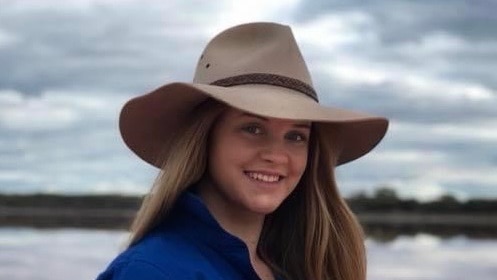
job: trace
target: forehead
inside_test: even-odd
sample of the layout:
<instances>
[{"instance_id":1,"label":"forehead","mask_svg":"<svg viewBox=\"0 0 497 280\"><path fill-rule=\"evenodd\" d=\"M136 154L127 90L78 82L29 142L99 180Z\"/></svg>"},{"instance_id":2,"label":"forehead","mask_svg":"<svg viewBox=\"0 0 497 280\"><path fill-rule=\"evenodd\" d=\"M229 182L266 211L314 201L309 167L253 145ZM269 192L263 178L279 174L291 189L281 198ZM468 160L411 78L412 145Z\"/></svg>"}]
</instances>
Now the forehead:
<instances>
[{"instance_id":1,"label":"forehead","mask_svg":"<svg viewBox=\"0 0 497 280\"><path fill-rule=\"evenodd\" d=\"M284 119L262 116L252 113L245 111L240 110L232 107L228 107L222 116L221 121L234 121L242 119L254 119L259 120L264 122L268 122L286 124L305 127L310 127L312 121L302 120L298 120Z\"/></svg>"}]
</instances>

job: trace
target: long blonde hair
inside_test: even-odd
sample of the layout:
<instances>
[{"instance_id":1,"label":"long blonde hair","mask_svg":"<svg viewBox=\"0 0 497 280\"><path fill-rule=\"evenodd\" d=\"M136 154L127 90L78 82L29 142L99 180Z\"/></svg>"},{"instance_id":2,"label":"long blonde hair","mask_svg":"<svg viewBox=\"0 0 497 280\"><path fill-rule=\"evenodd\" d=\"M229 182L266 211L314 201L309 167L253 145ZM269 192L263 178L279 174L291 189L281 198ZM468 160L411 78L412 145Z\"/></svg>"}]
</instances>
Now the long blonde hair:
<instances>
[{"instance_id":1,"label":"long blonde hair","mask_svg":"<svg viewBox=\"0 0 497 280\"><path fill-rule=\"evenodd\" d=\"M258 253L274 271L289 280L305 279L320 280L366 280L366 263L362 229L338 191L333 172L339 147L333 144L331 139L324 139L322 132L329 127L314 123L312 129L307 168L296 189L275 212L267 216L258 246ZM136 243L165 218L180 194L203 177L207 169L207 157L209 133L216 120L227 106L211 100L199 106L182 130L169 145L168 153L164 155L164 162L162 169L155 182L149 195L145 197L141 207L131 227L131 237L130 244Z\"/></svg>"},{"instance_id":2,"label":"long blonde hair","mask_svg":"<svg viewBox=\"0 0 497 280\"><path fill-rule=\"evenodd\" d=\"M202 103L191 113L189 118L186 123L170 142L167 143L168 147L162 156L161 171L157 177L148 195L144 198L141 206L131 226L130 245L136 243L165 218L177 199L187 188L201 179L205 172L207 163L207 150L209 133L217 117L219 117L226 106L209 99Z\"/></svg>"},{"instance_id":3,"label":"long blonde hair","mask_svg":"<svg viewBox=\"0 0 497 280\"><path fill-rule=\"evenodd\" d=\"M323 136L325 130L337 130L339 127L331 128L315 122L312 128L307 167L296 189L280 206L277 210L267 217L259 243L258 252L274 270L288 280L306 279L335 280L366 280L366 258L363 231L355 216L339 193L336 183L334 172L338 153L341 148L338 142ZM331 132L325 135L333 135Z\"/></svg>"}]
</instances>

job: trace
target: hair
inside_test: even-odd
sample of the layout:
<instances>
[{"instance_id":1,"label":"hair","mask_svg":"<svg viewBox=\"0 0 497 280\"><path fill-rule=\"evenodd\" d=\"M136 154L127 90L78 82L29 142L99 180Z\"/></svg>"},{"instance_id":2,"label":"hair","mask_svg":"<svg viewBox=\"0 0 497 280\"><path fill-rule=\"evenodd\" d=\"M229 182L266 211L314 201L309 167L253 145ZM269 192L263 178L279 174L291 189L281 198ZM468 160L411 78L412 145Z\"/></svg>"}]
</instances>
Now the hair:
<instances>
[{"instance_id":1,"label":"hair","mask_svg":"<svg viewBox=\"0 0 497 280\"><path fill-rule=\"evenodd\" d=\"M334 175L334 168L336 164L339 147L323 137L328 126L314 123L312 127L307 167L297 187L276 211L266 217L257 250L260 257L278 274L289 280L305 279L326 280L366 280L366 261L362 228L338 191ZM130 245L136 243L164 219L181 193L206 175L209 133L226 106L210 99L197 107L186 124L170 144L168 151L164 156L162 168L150 192L144 199L136 217L132 223Z\"/></svg>"},{"instance_id":2,"label":"hair","mask_svg":"<svg viewBox=\"0 0 497 280\"><path fill-rule=\"evenodd\" d=\"M176 134L171 141L167 142L167 147L161 156L161 170L156 179L148 195L145 196L138 212L131 225L130 245L134 244L144 237L147 233L157 226L161 221L165 219L169 211L178 198L187 188L201 179L205 172L207 164L207 153L209 133L215 121L221 114L227 106L208 98L192 111L184 125Z\"/></svg>"},{"instance_id":3,"label":"hair","mask_svg":"<svg viewBox=\"0 0 497 280\"><path fill-rule=\"evenodd\" d=\"M261 256L271 267L275 271L286 279L293 280L301 279L340 280L366 280L366 257L363 231L355 216L339 193L334 174L340 148L339 142L328 136L339 134L339 126L332 127L314 122L312 129L307 167L296 189L282 204L278 209L267 217L260 238L258 251Z\"/></svg>"}]
</instances>

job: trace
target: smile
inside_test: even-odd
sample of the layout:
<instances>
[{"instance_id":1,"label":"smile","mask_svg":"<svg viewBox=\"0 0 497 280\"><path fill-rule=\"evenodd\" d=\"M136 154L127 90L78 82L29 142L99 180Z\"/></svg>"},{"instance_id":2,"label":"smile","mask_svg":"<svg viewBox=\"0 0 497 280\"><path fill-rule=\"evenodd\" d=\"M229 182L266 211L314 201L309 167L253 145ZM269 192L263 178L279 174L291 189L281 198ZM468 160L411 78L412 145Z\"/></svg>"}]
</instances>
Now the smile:
<instances>
[{"instance_id":1,"label":"smile","mask_svg":"<svg viewBox=\"0 0 497 280\"><path fill-rule=\"evenodd\" d=\"M282 177L278 175L271 175L263 174L255 172L246 172L247 175L251 178L259 181L272 183L275 182L279 182Z\"/></svg>"}]
</instances>

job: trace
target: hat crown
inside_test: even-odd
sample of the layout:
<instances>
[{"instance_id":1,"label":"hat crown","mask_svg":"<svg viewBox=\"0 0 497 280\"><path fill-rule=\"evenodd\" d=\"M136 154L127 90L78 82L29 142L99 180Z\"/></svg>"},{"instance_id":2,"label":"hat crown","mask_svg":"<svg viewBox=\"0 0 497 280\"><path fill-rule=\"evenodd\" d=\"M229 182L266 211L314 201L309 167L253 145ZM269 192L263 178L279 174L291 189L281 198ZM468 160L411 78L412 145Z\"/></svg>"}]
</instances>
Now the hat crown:
<instances>
[{"instance_id":1,"label":"hat crown","mask_svg":"<svg viewBox=\"0 0 497 280\"><path fill-rule=\"evenodd\" d=\"M336 148L332 158L339 165L363 156L376 146L385 134L388 126L388 120L384 118L340 108L329 108L319 104L316 92L312 87L310 75L291 30L288 26L272 23L253 23L233 27L219 34L208 43L198 63L193 84L177 82L166 84L147 94L133 98L124 105L120 115L120 129L123 140L138 156L153 165L160 168L165 159L161 155L166 155L171 143L199 105L209 98L240 110L262 116L284 119L313 121L319 129L322 137L329 137Z\"/></svg>"},{"instance_id":2,"label":"hat crown","mask_svg":"<svg viewBox=\"0 0 497 280\"><path fill-rule=\"evenodd\" d=\"M212 84L213 82L235 76L258 73L265 74L272 74L298 80L312 87L311 78L307 67L290 28L290 27L274 23L252 23L236 26L226 30L215 37L208 43L198 62L193 83Z\"/></svg>"}]
</instances>

